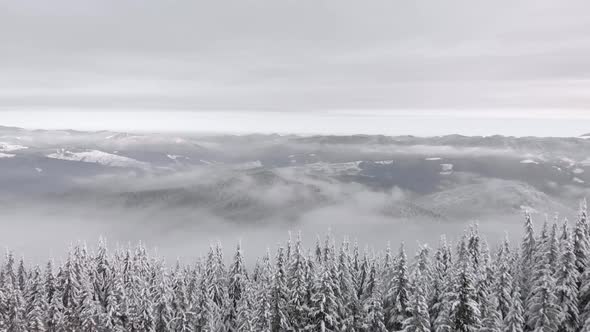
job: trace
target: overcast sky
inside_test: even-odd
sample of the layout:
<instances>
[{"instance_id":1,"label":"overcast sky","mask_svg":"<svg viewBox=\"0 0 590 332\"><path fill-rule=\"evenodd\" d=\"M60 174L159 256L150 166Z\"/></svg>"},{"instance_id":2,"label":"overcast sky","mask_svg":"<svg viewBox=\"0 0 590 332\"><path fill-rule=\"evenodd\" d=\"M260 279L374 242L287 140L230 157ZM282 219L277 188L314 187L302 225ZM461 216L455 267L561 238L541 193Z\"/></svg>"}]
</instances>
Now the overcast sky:
<instances>
[{"instance_id":1,"label":"overcast sky","mask_svg":"<svg viewBox=\"0 0 590 332\"><path fill-rule=\"evenodd\" d=\"M22 124L28 118L17 114L70 110L82 114L89 111L104 112L105 127L125 118L120 112L152 110L165 112L178 111L203 112L221 111L244 115L267 111L307 115L310 119L337 111L356 116L370 114L393 115L400 111L414 114L460 114L476 117L507 113L521 118L563 115L570 125L580 118L590 103L590 4L587 0L556 1L542 0L481 1L379 0L246 0L226 1L85 0L19 1L0 0L0 110L4 111L7 124ZM59 119L46 113L41 124L47 127L60 125ZM273 131L252 118L253 125L244 129ZM285 131L303 132L302 122ZM126 123L132 130L135 124Z\"/></svg>"}]
</instances>

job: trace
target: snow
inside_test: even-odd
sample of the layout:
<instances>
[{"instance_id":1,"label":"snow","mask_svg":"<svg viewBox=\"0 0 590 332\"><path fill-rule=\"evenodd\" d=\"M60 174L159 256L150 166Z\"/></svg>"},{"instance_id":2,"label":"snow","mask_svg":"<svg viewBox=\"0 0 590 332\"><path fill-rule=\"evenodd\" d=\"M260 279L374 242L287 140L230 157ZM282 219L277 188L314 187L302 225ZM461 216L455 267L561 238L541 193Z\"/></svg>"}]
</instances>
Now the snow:
<instances>
[{"instance_id":1,"label":"snow","mask_svg":"<svg viewBox=\"0 0 590 332\"><path fill-rule=\"evenodd\" d=\"M54 153L47 155L48 158L55 159L99 164L101 165L115 167L131 167L145 169L149 168L149 164L134 159L105 152L97 150L88 150L80 152L72 152L64 149L61 149Z\"/></svg>"},{"instance_id":2,"label":"snow","mask_svg":"<svg viewBox=\"0 0 590 332\"><path fill-rule=\"evenodd\" d=\"M565 157L561 157L560 160L563 162L567 163L569 166L570 167L575 165L576 163L576 161L570 158Z\"/></svg>"},{"instance_id":3,"label":"snow","mask_svg":"<svg viewBox=\"0 0 590 332\"><path fill-rule=\"evenodd\" d=\"M138 139L142 137L142 136L132 134L128 133L115 133L104 138L109 140L130 139Z\"/></svg>"},{"instance_id":4,"label":"snow","mask_svg":"<svg viewBox=\"0 0 590 332\"><path fill-rule=\"evenodd\" d=\"M441 168L441 170L440 174L443 175L449 175L453 173L453 171L454 165L449 163L442 163L444 164L440 164Z\"/></svg>"},{"instance_id":5,"label":"snow","mask_svg":"<svg viewBox=\"0 0 590 332\"><path fill-rule=\"evenodd\" d=\"M43 172L43 169L38 167L36 167L35 170L39 173Z\"/></svg>"},{"instance_id":6,"label":"snow","mask_svg":"<svg viewBox=\"0 0 590 332\"><path fill-rule=\"evenodd\" d=\"M573 180L574 182L583 184L584 182L585 184L585 181L576 177L574 177Z\"/></svg>"},{"instance_id":7,"label":"snow","mask_svg":"<svg viewBox=\"0 0 590 332\"><path fill-rule=\"evenodd\" d=\"M20 145L8 143L6 142L0 142L0 152L9 152L21 150L26 149L28 149L28 147Z\"/></svg>"},{"instance_id":8,"label":"snow","mask_svg":"<svg viewBox=\"0 0 590 332\"><path fill-rule=\"evenodd\" d=\"M390 165L394 163L394 161L392 160L385 160L381 161L375 161L376 164L385 165Z\"/></svg>"},{"instance_id":9,"label":"snow","mask_svg":"<svg viewBox=\"0 0 590 332\"><path fill-rule=\"evenodd\" d=\"M453 170L454 165L449 163L445 163L447 164L441 164L441 169L444 171L449 171Z\"/></svg>"},{"instance_id":10,"label":"snow","mask_svg":"<svg viewBox=\"0 0 590 332\"><path fill-rule=\"evenodd\" d=\"M531 159L524 159L526 160L521 160L520 163L523 164L538 164L540 163Z\"/></svg>"},{"instance_id":11,"label":"snow","mask_svg":"<svg viewBox=\"0 0 590 332\"><path fill-rule=\"evenodd\" d=\"M333 163L327 163L323 162L313 163L305 165L306 169L311 171L334 175L343 174L353 174L357 173L361 170L359 166L362 161L351 161L353 162Z\"/></svg>"},{"instance_id":12,"label":"snow","mask_svg":"<svg viewBox=\"0 0 590 332\"><path fill-rule=\"evenodd\" d=\"M263 166L261 161L259 160L255 160L257 161L251 161L239 164L234 165L233 168L233 169L240 170L247 170L252 169L259 168Z\"/></svg>"},{"instance_id":13,"label":"snow","mask_svg":"<svg viewBox=\"0 0 590 332\"><path fill-rule=\"evenodd\" d=\"M0 152L0 158L11 158L15 157L15 154L9 154Z\"/></svg>"},{"instance_id":14,"label":"snow","mask_svg":"<svg viewBox=\"0 0 590 332\"><path fill-rule=\"evenodd\" d=\"M574 169L572 172L575 174L580 174L584 173L584 169L578 168Z\"/></svg>"},{"instance_id":15,"label":"snow","mask_svg":"<svg viewBox=\"0 0 590 332\"><path fill-rule=\"evenodd\" d=\"M525 211L531 213L538 213L538 211L534 208L532 206L520 205L520 209L523 211Z\"/></svg>"},{"instance_id":16,"label":"snow","mask_svg":"<svg viewBox=\"0 0 590 332\"><path fill-rule=\"evenodd\" d=\"M556 166L552 166L553 168L560 172L563 170L559 167L557 166Z\"/></svg>"},{"instance_id":17,"label":"snow","mask_svg":"<svg viewBox=\"0 0 590 332\"><path fill-rule=\"evenodd\" d=\"M189 158L181 155L167 154L167 157L172 160L174 161L178 161L178 159L191 159Z\"/></svg>"},{"instance_id":18,"label":"snow","mask_svg":"<svg viewBox=\"0 0 590 332\"><path fill-rule=\"evenodd\" d=\"M429 157L424 159L427 161L437 161L443 159L439 157Z\"/></svg>"},{"instance_id":19,"label":"snow","mask_svg":"<svg viewBox=\"0 0 590 332\"><path fill-rule=\"evenodd\" d=\"M590 166L590 157L587 158L579 163L583 166Z\"/></svg>"}]
</instances>

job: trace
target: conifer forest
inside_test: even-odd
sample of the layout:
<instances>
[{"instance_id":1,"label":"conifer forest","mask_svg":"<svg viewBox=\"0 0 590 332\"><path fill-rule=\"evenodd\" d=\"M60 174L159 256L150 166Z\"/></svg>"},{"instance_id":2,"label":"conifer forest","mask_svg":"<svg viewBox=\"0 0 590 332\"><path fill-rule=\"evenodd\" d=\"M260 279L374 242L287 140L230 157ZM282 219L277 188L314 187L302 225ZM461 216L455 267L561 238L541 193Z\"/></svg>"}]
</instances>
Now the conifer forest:
<instances>
[{"instance_id":1,"label":"conifer forest","mask_svg":"<svg viewBox=\"0 0 590 332\"><path fill-rule=\"evenodd\" d=\"M82 244L72 246L62 260L50 260L43 266L31 266L11 252L7 253L0 271L0 328L4 331L176 331L370 331L451 332L588 331L590 327L590 228L584 203L575 222L546 222L536 231L530 214L525 214L523 235L520 241L509 241L508 236L500 243L490 246L479 233L477 225L471 225L453 244L442 235L436 247L421 244L415 253L408 253L402 243L379 252L361 248L347 239L338 244L329 236L317 240L314 248L303 248L300 234L257 260L253 268L248 268L239 244L226 259L221 244L211 246L206 256L190 264L166 265L163 259L150 255L143 245L110 251L102 239L96 248L88 248Z\"/></svg>"}]
</instances>

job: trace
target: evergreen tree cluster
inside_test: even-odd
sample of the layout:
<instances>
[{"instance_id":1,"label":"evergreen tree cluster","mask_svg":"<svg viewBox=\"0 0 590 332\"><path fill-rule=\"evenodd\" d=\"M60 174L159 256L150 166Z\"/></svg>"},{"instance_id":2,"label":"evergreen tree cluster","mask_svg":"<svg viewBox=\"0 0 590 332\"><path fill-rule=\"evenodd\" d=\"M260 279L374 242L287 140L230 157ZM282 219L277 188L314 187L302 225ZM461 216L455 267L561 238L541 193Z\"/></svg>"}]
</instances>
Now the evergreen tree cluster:
<instances>
[{"instance_id":1,"label":"evergreen tree cluster","mask_svg":"<svg viewBox=\"0 0 590 332\"><path fill-rule=\"evenodd\" d=\"M515 247L506 239L495 248L490 248L475 225L468 228L456 243L449 243L443 235L436 249L421 245L411 260L402 244L395 254L389 247L385 252L361 251L358 246L345 240L339 245L329 236L323 241L317 240L314 250L305 250L300 237L277 248L275 255L268 251L251 269L247 268L240 245L226 262L220 245L211 246L207 255L193 264L168 267L162 259L149 255L143 245L109 252L103 240L92 252L84 244L72 247L61 264L50 261L44 266L28 266L8 252L0 268L0 331L196 331L315 331L502 332L590 332L590 228L584 203L575 225L546 221L539 233L535 233L530 215L526 214L522 241Z\"/></svg>"}]
</instances>

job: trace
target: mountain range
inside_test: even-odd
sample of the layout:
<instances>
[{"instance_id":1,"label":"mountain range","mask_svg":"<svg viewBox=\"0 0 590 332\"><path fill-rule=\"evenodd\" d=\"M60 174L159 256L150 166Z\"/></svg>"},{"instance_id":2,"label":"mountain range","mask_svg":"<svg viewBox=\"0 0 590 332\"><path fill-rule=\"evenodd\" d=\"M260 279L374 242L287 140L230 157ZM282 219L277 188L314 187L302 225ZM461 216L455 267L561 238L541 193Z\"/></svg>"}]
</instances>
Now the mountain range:
<instances>
[{"instance_id":1,"label":"mountain range","mask_svg":"<svg viewBox=\"0 0 590 332\"><path fill-rule=\"evenodd\" d=\"M419 219L449 222L519 214L524 210L551 215L556 212L575 217L578 201L590 193L590 135L568 138L512 137L497 136L471 137L456 135L434 137L353 135L347 136L245 135L241 136L155 133L87 132L68 130L31 130L0 126L0 204L9 211L38 206L65 209L91 207L99 211L153 211L154 215L165 215L170 211L184 211L183 218L195 211L205 211L210 215L234 223L296 223L308 212L336 207L347 207L386 219Z\"/></svg>"}]
</instances>

